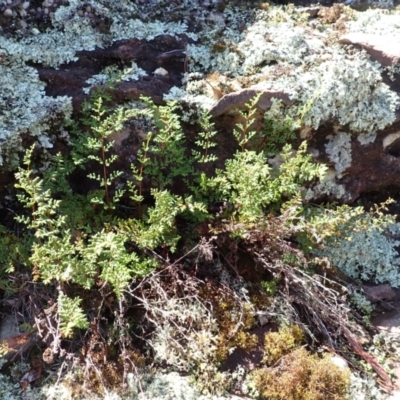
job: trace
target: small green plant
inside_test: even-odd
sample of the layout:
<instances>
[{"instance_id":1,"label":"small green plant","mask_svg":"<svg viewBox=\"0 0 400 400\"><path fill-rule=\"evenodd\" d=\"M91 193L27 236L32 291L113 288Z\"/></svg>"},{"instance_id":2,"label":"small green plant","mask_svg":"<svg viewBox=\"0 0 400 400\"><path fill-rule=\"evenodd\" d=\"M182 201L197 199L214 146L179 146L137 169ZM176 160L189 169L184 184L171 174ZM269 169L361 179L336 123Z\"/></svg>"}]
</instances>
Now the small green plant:
<instances>
[{"instance_id":1,"label":"small green plant","mask_svg":"<svg viewBox=\"0 0 400 400\"><path fill-rule=\"evenodd\" d=\"M210 151L218 145L213 140L218 131L213 130L215 125L215 124L211 122L211 116L208 112L203 112L200 117L200 125L203 131L198 133L198 140L194 143L203 151L192 149L192 154L195 160L199 163L209 163L217 160L217 156L215 154L211 154Z\"/></svg>"},{"instance_id":2,"label":"small green plant","mask_svg":"<svg viewBox=\"0 0 400 400\"><path fill-rule=\"evenodd\" d=\"M266 210L273 211L278 211L286 199L295 198L303 183L324 176L327 167L315 164L311 160L311 156L307 155L307 144L303 142L294 156L290 145L285 146L282 155L284 162L280 169L280 174L274 178L270 175L270 168L267 163L264 154L248 150L237 152L234 157L226 162L225 170L217 170L214 178L204 178L203 186L207 190L212 190L211 196L216 201L225 201L234 206L233 217L243 222L255 222L263 216Z\"/></svg>"},{"instance_id":3,"label":"small green plant","mask_svg":"<svg viewBox=\"0 0 400 400\"><path fill-rule=\"evenodd\" d=\"M97 181L102 191L102 196L95 196L90 200L96 204L102 205L105 210L113 209L123 194L122 190L116 190L113 197L111 196L110 187L122 173L121 171L114 171L110 172L110 166L116 161L117 157L115 154L109 154L114 144L109 138L114 133L122 129L124 123L129 117L124 109L120 108L112 113L106 103L111 100L110 96L102 89L97 89L92 95L91 102L87 102L84 106L85 116L82 122L89 128L90 132L80 132L76 140L76 149L74 153L74 160L77 165L81 165L91 160L95 161L101 168L101 173L89 172L88 177Z\"/></svg>"},{"instance_id":4,"label":"small green plant","mask_svg":"<svg viewBox=\"0 0 400 400\"><path fill-rule=\"evenodd\" d=\"M80 306L81 300L82 299L76 298L73 299L66 296L60 292L58 299L58 312L60 319L60 329L63 336L68 338L72 336L74 328L78 328L83 329L88 328L89 323L83 311Z\"/></svg>"},{"instance_id":5,"label":"small green plant","mask_svg":"<svg viewBox=\"0 0 400 400\"><path fill-rule=\"evenodd\" d=\"M280 283L280 279L279 278L275 278L269 281L261 281L260 284L263 289L267 295L272 296L274 296L278 289L279 283Z\"/></svg>"},{"instance_id":6,"label":"small green plant","mask_svg":"<svg viewBox=\"0 0 400 400\"><path fill-rule=\"evenodd\" d=\"M188 177L192 172L191 163L186 156L185 138L177 112L177 102L171 102L164 106L156 106L150 99L142 97L142 101L144 101L151 113L155 126L155 132L151 133L150 143L146 152L152 156L146 166L146 172L151 179L153 187L159 190L163 190L169 187L175 179Z\"/></svg>"},{"instance_id":7,"label":"small green plant","mask_svg":"<svg viewBox=\"0 0 400 400\"><path fill-rule=\"evenodd\" d=\"M38 303L46 304L45 319L35 319L37 332L50 332L52 354L60 354L63 338L73 339L77 329L88 330L85 339L104 352L101 363L109 356L114 359L117 348L125 362L133 348L132 333L146 340L159 361L194 374L199 380L229 383L219 373L217 366L236 348L253 349L258 339L248 331L254 326L256 309L269 307L273 297L286 300L285 320L290 324L277 332L266 334L264 362L269 368L280 362L286 378L278 382L276 371L265 368L253 374L253 382L260 393L262 379L279 383L262 393L265 398L283 398L278 390L290 397L292 389L286 389L288 376L293 372L303 386L301 396L292 398L319 399L314 388L303 383L302 367L308 377L317 377L314 367L327 364L308 354L298 353L305 336L295 315L317 315L318 325L309 317L308 322L329 340L347 318L336 292L324 286L309 267L322 243L335 242L345 228L357 231L372 226L378 230L386 219L381 208L369 219L362 210L348 207L318 207L304 204L301 186L324 176L327 167L313 163L305 142L295 150L286 143L281 153L283 164L272 175L264 149L257 149L255 125L257 97L251 100L240 114L242 121L233 132L238 149L220 170L212 171L216 146L214 125L209 115L203 114L200 121L201 129L192 149L186 140L175 102L160 107L145 98L141 109L112 108L107 93L95 90L90 103L85 104L83 126L76 123L72 130L73 157L55 155L45 173L35 168L34 147L25 153L24 163L16 175L19 201L26 210L16 218L21 227L23 240L5 229L0 230L1 273L6 274L20 266L31 271L36 284L40 283L43 294ZM125 122L140 116L151 119L152 128L139 147L135 165L128 166L133 173L124 186L122 171L115 170L117 155L113 153L113 133L123 129ZM75 193L69 182L76 166L82 167L98 186L84 195ZM299 364L286 364L294 350L304 360ZM290 312L289 298L298 300L296 304L305 313ZM112 325L105 338L101 332L100 321L107 321ZM337 375L340 386L337 393L345 386L345 379ZM212 286L212 290L199 289L203 282ZM135 307L141 307L140 318L134 313ZM250 300L259 296L258 306ZM126 207L127 213L120 212L120 205ZM318 379L329 381L323 373ZM249 282L242 282L245 276L250 276ZM94 349L88 360L94 361ZM126 189L122 204L118 204ZM332 314L327 312L334 303ZM224 290L231 294L224 298ZM198 278L203 273L207 279Z\"/></svg>"},{"instance_id":8,"label":"small green plant","mask_svg":"<svg viewBox=\"0 0 400 400\"><path fill-rule=\"evenodd\" d=\"M257 104L261 97L262 93L260 93L245 104L245 111L238 110L239 116L243 118L243 122L237 124L236 128L233 131L233 135L237 141L239 145L241 152L244 152L247 146L252 139L257 135L257 131L254 128L254 123L256 122Z\"/></svg>"}]
</instances>

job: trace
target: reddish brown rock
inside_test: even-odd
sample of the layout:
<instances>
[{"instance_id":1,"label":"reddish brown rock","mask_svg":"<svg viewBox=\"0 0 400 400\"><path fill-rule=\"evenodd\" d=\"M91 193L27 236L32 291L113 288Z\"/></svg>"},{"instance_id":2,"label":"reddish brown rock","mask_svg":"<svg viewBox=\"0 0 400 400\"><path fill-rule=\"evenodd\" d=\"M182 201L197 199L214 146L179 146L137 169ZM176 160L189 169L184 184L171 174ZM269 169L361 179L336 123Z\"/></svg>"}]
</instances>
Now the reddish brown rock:
<instances>
[{"instance_id":1,"label":"reddish brown rock","mask_svg":"<svg viewBox=\"0 0 400 400\"><path fill-rule=\"evenodd\" d=\"M364 291L367 298L370 302L375 303L379 301L385 300L388 301L394 300L396 298L396 294L394 290L387 284L380 284L382 285L372 286L363 286Z\"/></svg>"},{"instance_id":2,"label":"reddish brown rock","mask_svg":"<svg viewBox=\"0 0 400 400\"><path fill-rule=\"evenodd\" d=\"M357 134L352 134L351 145L351 165L345 171L341 179L336 179L336 183L344 187L346 194L346 199L342 198L337 199L335 196L326 196L320 199L332 201L337 200L351 203L358 199L362 194L374 192L383 192L389 188L398 192L400 188L400 135L396 136L400 131L400 122L397 122L382 131L377 132L377 136L374 142L366 144L361 144L357 138ZM330 161L326 152L325 145L329 142L328 136L334 134L334 130L332 126L327 125L321 127L312 137L309 141L309 147L316 155L316 160L324 163L334 168L334 164Z\"/></svg>"},{"instance_id":3,"label":"reddish brown rock","mask_svg":"<svg viewBox=\"0 0 400 400\"><path fill-rule=\"evenodd\" d=\"M119 41L107 48L90 51L83 51L78 53L78 61L62 65L59 69L48 68L39 66L37 68L41 80L47 83L46 94L53 97L65 95L72 97L74 112L78 111L83 100L87 97L82 89L88 86L85 81L109 65L117 64L129 66L132 61L136 62L139 67L146 71L147 75L136 81L128 81L117 84L112 92L114 100L118 103L129 100L136 100L141 95L151 97L155 103L161 103L164 94L169 92L172 86L181 86L181 79L184 71L185 57L184 49L188 41L185 37L180 39L162 35L150 41L133 39ZM161 67L169 72L164 76L158 74L154 74L154 70Z\"/></svg>"},{"instance_id":4,"label":"reddish brown rock","mask_svg":"<svg viewBox=\"0 0 400 400\"><path fill-rule=\"evenodd\" d=\"M282 100L284 104L289 105L294 103L289 97L289 95L281 91L265 90L254 88L250 88L248 89L243 89L223 96L218 102L210 111L211 115L215 117L221 116L222 114L226 114L235 109L243 109L244 105L260 93L262 93L259 101L257 105L260 111L264 112L271 107L273 98L280 99Z\"/></svg>"},{"instance_id":5,"label":"reddish brown rock","mask_svg":"<svg viewBox=\"0 0 400 400\"><path fill-rule=\"evenodd\" d=\"M400 41L395 36L380 36L371 34L359 33L350 33L345 35L344 35L339 39L339 43L344 44L349 44L358 45L365 49L373 60L377 61L384 66L393 66L400 62Z\"/></svg>"}]
</instances>

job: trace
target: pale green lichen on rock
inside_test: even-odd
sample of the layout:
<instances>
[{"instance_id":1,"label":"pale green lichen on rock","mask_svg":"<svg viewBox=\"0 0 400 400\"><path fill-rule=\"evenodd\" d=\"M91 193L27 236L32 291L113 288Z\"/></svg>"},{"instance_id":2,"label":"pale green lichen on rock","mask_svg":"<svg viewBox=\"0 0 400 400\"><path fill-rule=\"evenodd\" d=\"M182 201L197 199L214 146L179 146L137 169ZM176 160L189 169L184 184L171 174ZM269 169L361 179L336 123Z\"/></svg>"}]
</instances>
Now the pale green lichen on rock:
<instances>
[{"instance_id":1,"label":"pale green lichen on rock","mask_svg":"<svg viewBox=\"0 0 400 400\"><path fill-rule=\"evenodd\" d=\"M334 119L342 125L348 125L353 132L372 133L384 128L394 122L396 110L400 103L398 95L382 82L382 68L379 63L372 61L364 51L330 43L330 27L325 27L325 32L316 32L310 29L296 13L288 14L281 18L278 11L283 9L274 6L270 12L260 12L247 23L247 29L243 32L226 31L222 41L216 30L215 37L211 36L208 43L195 44L188 46L189 64L193 72L211 73L216 71L228 74L234 77L246 76L255 84L262 82L267 89L287 92L297 104L282 110L282 116L297 112L299 104L311 104L304 118L304 124L316 130L322 123Z\"/></svg>"},{"instance_id":2,"label":"pale green lichen on rock","mask_svg":"<svg viewBox=\"0 0 400 400\"><path fill-rule=\"evenodd\" d=\"M358 231L348 232L327 242L324 248L318 254L328 257L332 263L352 278L379 283L388 282L393 287L400 287L400 259L396 247L400 245L400 241L391 238L387 233L371 225L371 228ZM398 232L400 227L398 223L387 227L394 233Z\"/></svg>"},{"instance_id":3,"label":"pale green lichen on rock","mask_svg":"<svg viewBox=\"0 0 400 400\"><path fill-rule=\"evenodd\" d=\"M338 178L341 178L346 169L348 169L351 165L352 158L351 155L351 135L345 132L338 131L333 137L328 137L329 141L325 146L326 152L331 162L333 162L335 167L336 173Z\"/></svg>"},{"instance_id":4,"label":"pale green lichen on rock","mask_svg":"<svg viewBox=\"0 0 400 400\"><path fill-rule=\"evenodd\" d=\"M357 32L377 35L378 36L384 36L388 35L394 37L400 34L400 27L399 20L400 14L399 10L388 11L375 9L369 9L364 12L356 13L355 18L346 22L346 25L348 32Z\"/></svg>"},{"instance_id":5,"label":"pale green lichen on rock","mask_svg":"<svg viewBox=\"0 0 400 400\"><path fill-rule=\"evenodd\" d=\"M306 190L304 196L305 200L308 201L318 198L327 196L330 198L340 199L344 201L348 201L351 199L349 194L346 190L344 186L336 182L336 173L333 169L329 169L327 173L324 178L313 187Z\"/></svg>"},{"instance_id":6,"label":"pale green lichen on rock","mask_svg":"<svg viewBox=\"0 0 400 400\"><path fill-rule=\"evenodd\" d=\"M39 80L38 74L36 70L21 63L14 61L9 61L0 65L0 88L5 95L0 97L0 165L13 163L14 158L13 151L19 149L21 145L21 135L28 132L33 136L37 136L44 147L52 147L51 141L47 136L51 125L55 122L61 121L65 118L70 116L72 109L70 99L64 96L53 98L45 95L45 84Z\"/></svg>"},{"instance_id":7,"label":"pale green lichen on rock","mask_svg":"<svg viewBox=\"0 0 400 400\"><path fill-rule=\"evenodd\" d=\"M11 93L0 98L0 164L13 168L17 165L16 151L21 149L21 138L24 133L37 137L39 146L47 148L52 146L53 138L48 136L50 127L56 123L60 126L63 120L69 118L72 109L71 100L65 96L54 98L45 95L45 84L41 82L35 69L26 65L27 62L39 63L45 66L57 68L62 64L77 60L76 52L84 50L93 50L97 47L105 47L120 39L133 38L150 40L161 34L176 35L187 32L187 25L180 23L165 24L159 21L145 23L138 19L138 8L133 4L126 0L116 2L108 0L93 1L71 0L68 5L58 7L52 18L52 27L41 33L37 28L27 29L21 37L0 36L0 54L6 58L0 65L0 86L2 93ZM97 16L110 19L111 23L109 32L101 33L91 22L89 17L81 17L76 11L89 5ZM125 80L141 78L145 73L134 62L131 69L120 77ZM102 77L94 77L93 83Z\"/></svg>"}]
</instances>

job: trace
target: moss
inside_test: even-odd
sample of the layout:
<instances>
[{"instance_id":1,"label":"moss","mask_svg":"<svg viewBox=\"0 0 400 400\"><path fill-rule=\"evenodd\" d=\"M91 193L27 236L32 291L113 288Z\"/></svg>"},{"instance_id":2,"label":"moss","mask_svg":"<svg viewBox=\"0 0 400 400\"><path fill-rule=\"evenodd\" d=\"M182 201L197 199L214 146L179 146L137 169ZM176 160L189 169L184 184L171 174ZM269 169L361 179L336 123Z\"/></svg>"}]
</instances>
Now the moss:
<instances>
[{"instance_id":1,"label":"moss","mask_svg":"<svg viewBox=\"0 0 400 400\"><path fill-rule=\"evenodd\" d=\"M303 348L299 348L283 358L278 366L274 368L263 368L253 371L250 376L251 384L259 394L262 399L275 400L345 400L350 381L349 370L340 368L332 363L329 355L321 358L316 355L312 355Z\"/></svg>"},{"instance_id":2,"label":"moss","mask_svg":"<svg viewBox=\"0 0 400 400\"><path fill-rule=\"evenodd\" d=\"M289 326L284 326L277 332L270 332L265 335L264 342L265 355L262 361L268 365L272 365L276 363L279 359L301 345L304 341L305 338L304 333L300 327L296 325Z\"/></svg>"},{"instance_id":3,"label":"moss","mask_svg":"<svg viewBox=\"0 0 400 400\"><path fill-rule=\"evenodd\" d=\"M217 343L215 351L215 357L218 362L223 362L231 351L235 348L239 348L247 350L251 350L258 344L258 337L248 332L255 324L255 314L253 304L234 297L233 293L221 290L209 283L202 290L202 297L207 301L212 302L213 314L218 328Z\"/></svg>"}]
</instances>

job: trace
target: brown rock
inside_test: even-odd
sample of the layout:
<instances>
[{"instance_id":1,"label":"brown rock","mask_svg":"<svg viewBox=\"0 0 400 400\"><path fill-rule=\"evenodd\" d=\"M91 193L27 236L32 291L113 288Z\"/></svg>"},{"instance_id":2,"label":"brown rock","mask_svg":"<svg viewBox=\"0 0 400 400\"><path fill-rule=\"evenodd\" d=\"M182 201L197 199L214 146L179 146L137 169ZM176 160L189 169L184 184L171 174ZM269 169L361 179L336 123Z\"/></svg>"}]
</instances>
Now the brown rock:
<instances>
[{"instance_id":1,"label":"brown rock","mask_svg":"<svg viewBox=\"0 0 400 400\"><path fill-rule=\"evenodd\" d=\"M282 100L284 104L289 105L294 103L289 97L289 95L281 91L265 90L253 88L240 90L223 96L218 102L210 111L211 115L215 117L228 113L234 109L243 109L245 104L249 102L253 98L260 93L262 94L257 106L260 111L264 112L271 107L273 98L280 99Z\"/></svg>"},{"instance_id":2,"label":"brown rock","mask_svg":"<svg viewBox=\"0 0 400 400\"><path fill-rule=\"evenodd\" d=\"M394 300L396 298L396 294L392 288L387 284L380 284L382 285L372 286L363 286L364 291L367 298L370 302L375 303L379 301L385 300L388 301Z\"/></svg>"},{"instance_id":3,"label":"brown rock","mask_svg":"<svg viewBox=\"0 0 400 400\"><path fill-rule=\"evenodd\" d=\"M395 311L381 315L375 318L372 322L375 327L380 331L384 331L397 336L400 335L400 313L397 309Z\"/></svg>"},{"instance_id":4,"label":"brown rock","mask_svg":"<svg viewBox=\"0 0 400 400\"><path fill-rule=\"evenodd\" d=\"M373 34L357 33L350 33L345 35L344 35L339 39L339 43L358 45L365 49L373 60L377 61L384 66L392 66L400 62L400 43L398 38L390 36L378 36Z\"/></svg>"},{"instance_id":5,"label":"brown rock","mask_svg":"<svg viewBox=\"0 0 400 400\"><path fill-rule=\"evenodd\" d=\"M0 369L4 371L16 360L26 356L38 342L37 336L31 334L25 333L23 334L6 339L1 342L2 350L5 352L2 356L6 361L1 367Z\"/></svg>"},{"instance_id":6,"label":"brown rock","mask_svg":"<svg viewBox=\"0 0 400 400\"><path fill-rule=\"evenodd\" d=\"M364 193L380 192L389 189L396 193L400 187L400 135L397 137L400 130L400 121L395 123L381 131L377 132L377 136L374 142L366 144L361 144L357 138L357 135L353 135L351 144L352 150L352 156L351 165L345 171L342 178L336 180L336 183L342 185L346 193L346 198L337 198L333 195L325 196L321 196L320 200L324 200L333 201L338 200L343 202L352 203ZM333 163L329 159L327 155L325 146L328 141L327 137L334 133L334 127L327 125L322 127L309 139L309 147L315 150L317 160L333 167Z\"/></svg>"},{"instance_id":7,"label":"brown rock","mask_svg":"<svg viewBox=\"0 0 400 400\"><path fill-rule=\"evenodd\" d=\"M116 103L129 100L136 100L141 95L151 97L155 103L162 103L163 96L174 86L182 86L181 80L184 69L185 55L184 50L187 40L161 35L150 41L133 39L118 41L108 48L78 52L79 60L62 65L56 69L37 66L40 79L47 83L46 94L50 96L60 96L64 95L72 97L75 112L79 111L81 104L86 97L82 89L88 86L85 81L109 65L118 64L129 66L132 61L136 62L138 66L147 72L147 76L135 81L120 82L111 93ZM166 76L154 75L154 71L158 68L162 68L170 72Z\"/></svg>"}]
</instances>

